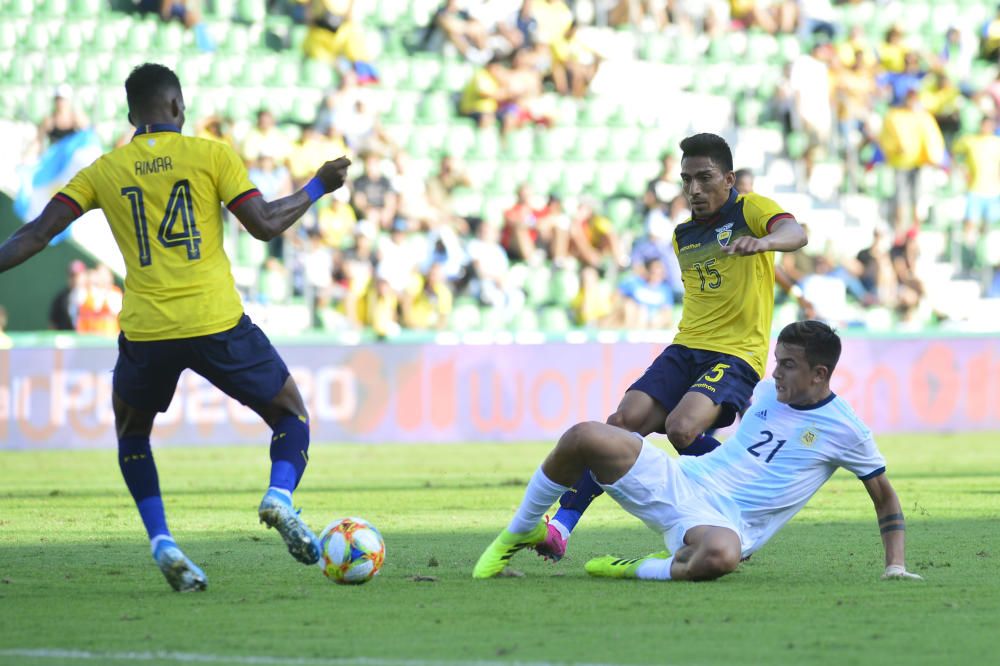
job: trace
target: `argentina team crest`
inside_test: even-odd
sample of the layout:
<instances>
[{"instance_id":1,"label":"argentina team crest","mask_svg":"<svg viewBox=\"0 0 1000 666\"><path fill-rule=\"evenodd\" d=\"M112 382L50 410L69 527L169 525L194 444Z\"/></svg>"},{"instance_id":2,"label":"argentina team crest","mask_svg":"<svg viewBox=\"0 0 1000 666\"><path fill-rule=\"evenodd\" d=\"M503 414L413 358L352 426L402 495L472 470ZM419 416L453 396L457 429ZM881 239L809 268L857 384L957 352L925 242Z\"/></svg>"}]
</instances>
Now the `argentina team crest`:
<instances>
[{"instance_id":1,"label":"argentina team crest","mask_svg":"<svg viewBox=\"0 0 1000 666\"><path fill-rule=\"evenodd\" d=\"M807 447L812 447L815 443L818 437L817 432L811 427L804 430L800 436L800 440L803 445Z\"/></svg>"},{"instance_id":2,"label":"argentina team crest","mask_svg":"<svg viewBox=\"0 0 1000 666\"><path fill-rule=\"evenodd\" d=\"M717 240L721 247L726 247L731 239L733 234L732 229L734 223L731 222L727 224L715 229Z\"/></svg>"}]
</instances>

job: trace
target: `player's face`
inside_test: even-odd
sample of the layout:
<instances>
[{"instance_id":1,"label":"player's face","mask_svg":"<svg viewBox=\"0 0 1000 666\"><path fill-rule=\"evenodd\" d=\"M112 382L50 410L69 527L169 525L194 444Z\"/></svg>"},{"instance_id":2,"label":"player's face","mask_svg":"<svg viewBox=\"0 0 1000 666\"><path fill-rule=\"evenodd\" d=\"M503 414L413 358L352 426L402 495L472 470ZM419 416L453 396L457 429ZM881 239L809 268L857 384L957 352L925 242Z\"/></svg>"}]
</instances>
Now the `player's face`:
<instances>
[{"instance_id":1,"label":"player's face","mask_svg":"<svg viewBox=\"0 0 1000 666\"><path fill-rule=\"evenodd\" d=\"M705 218L717 213L727 201L735 181L734 171L723 172L709 157L683 157L681 164L681 175L683 190L695 218Z\"/></svg>"},{"instance_id":2,"label":"player's face","mask_svg":"<svg viewBox=\"0 0 1000 666\"><path fill-rule=\"evenodd\" d=\"M772 373L775 384L777 398L780 402L790 404L811 404L816 401L813 397L822 386L824 373L823 366L810 367L805 355L805 351L801 346L789 345L778 343L775 348L776 365Z\"/></svg>"}]
</instances>

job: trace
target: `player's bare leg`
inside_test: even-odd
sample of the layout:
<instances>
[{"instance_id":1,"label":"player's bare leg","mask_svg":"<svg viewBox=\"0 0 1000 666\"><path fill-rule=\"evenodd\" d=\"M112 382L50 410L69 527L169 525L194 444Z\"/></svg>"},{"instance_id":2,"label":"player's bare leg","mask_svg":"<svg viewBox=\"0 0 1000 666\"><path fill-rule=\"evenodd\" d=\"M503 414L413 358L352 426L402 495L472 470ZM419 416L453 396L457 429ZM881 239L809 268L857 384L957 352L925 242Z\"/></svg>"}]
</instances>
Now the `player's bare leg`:
<instances>
[{"instance_id":1,"label":"player's bare leg","mask_svg":"<svg viewBox=\"0 0 1000 666\"><path fill-rule=\"evenodd\" d=\"M314 564L320 558L320 544L315 535L300 517L292 504L292 493L300 481L308 460L309 431L307 411L300 392L293 378L289 376L279 392L268 404L251 406L273 430L270 451L272 466L269 487L258 508L258 514L261 522L278 531L293 557L304 564Z\"/></svg>"},{"instance_id":2,"label":"player's bare leg","mask_svg":"<svg viewBox=\"0 0 1000 666\"><path fill-rule=\"evenodd\" d=\"M546 537L546 524L541 520L545 513L558 498L569 489L567 485L591 468L602 482L612 483L630 470L641 450L642 441L633 435L613 426L601 423L589 422L575 425L563 434L556 446L532 477L521 503L511 522L483 552L473 570L473 578L491 578L501 573L513 555L524 548L537 547Z\"/></svg>"},{"instance_id":3,"label":"player's bare leg","mask_svg":"<svg viewBox=\"0 0 1000 666\"><path fill-rule=\"evenodd\" d=\"M207 578L200 568L185 556L174 540L167 526L158 480L158 475L150 447L150 436L156 412L135 409L123 400L114 392L112 398L119 449L119 465L126 483L138 509L149 537L153 557L164 576L173 589L181 592L206 590Z\"/></svg>"},{"instance_id":4,"label":"player's bare leg","mask_svg":"<svg viewBox=\"0 0 1000 666\"><path fill-rule=\"evenodd\" d=\"M663 424L663 429L674 448L683 455L688 448L707 430L715 424L723 407L713 402L711 398L702 393L689 391L682 398L675 408L667 415Z\"/></svg>"},{"instance_id":5,"label":"player's bare leg","mask_svg":"<svg viewBox=\"0 0 1000 666\"><path fill-rule=\"evenodd\" d=\"M577 478L569 491L560 498L560 507L553 518L548 524L546 539L535 548L539 555L549 560L558 561L565 553L569 536L582 515L594 499L604 493L588 471L584 470ZM668 411L656 400L645 392L637 390L629 390L624 395L616 411L608 417L607 424L620 428L627 432L635 432L643 436L662 429L664 423L668 416Z\"/></svg>"}]
</instances>

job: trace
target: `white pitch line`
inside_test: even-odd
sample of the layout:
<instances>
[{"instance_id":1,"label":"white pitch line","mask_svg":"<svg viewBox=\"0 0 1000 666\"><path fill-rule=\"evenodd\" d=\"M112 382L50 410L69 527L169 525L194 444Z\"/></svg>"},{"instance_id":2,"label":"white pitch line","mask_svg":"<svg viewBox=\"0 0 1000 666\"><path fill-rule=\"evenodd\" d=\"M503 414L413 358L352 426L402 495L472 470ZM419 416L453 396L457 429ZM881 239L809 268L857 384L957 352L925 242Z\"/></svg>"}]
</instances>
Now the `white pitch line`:
<instances>
[{"instance_id":1,"label":"white pitch line","mask_svg":"<svg viewBox=\"0 0 1000 666\"><path fill-rule=\"evenodd\" d=\"M0 649L0 657L17 657L43 660L52 659L90 661L122 661L139 662L162 661L179 663L236 664L255 666L622 666L613 664L556 662L539 662L484 660L466 661L411 659L393 659L373 657L325 658L223 655L162 651L124 652L98 652L79 650L37 648L39 649Z\"/></svg>"}]
</instances>

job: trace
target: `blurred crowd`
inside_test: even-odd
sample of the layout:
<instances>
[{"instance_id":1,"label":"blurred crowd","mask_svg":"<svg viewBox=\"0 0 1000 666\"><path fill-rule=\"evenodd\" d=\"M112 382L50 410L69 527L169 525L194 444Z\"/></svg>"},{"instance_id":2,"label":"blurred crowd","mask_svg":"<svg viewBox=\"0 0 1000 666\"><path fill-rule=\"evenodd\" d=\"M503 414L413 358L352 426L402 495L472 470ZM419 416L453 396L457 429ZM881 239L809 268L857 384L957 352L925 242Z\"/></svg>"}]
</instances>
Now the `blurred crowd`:
<instances>
[{"instance_id":1,"label":"blurred crowd","mask_svg":"<svg viewBox=\"0 0 1000 666\"><path fill-rule=\"evenodd\" d=\"M513 204L503 210L470 213L457 203L465 192L485 190L491 184L445 151L430 172L414 167L410 153L384 130L373 94L380 70L352 0L275 0L267 10L286 13L308 29L302 47L306 57L331 64L338 84L325 94L312 122L293 126L262 107L249 127L215 114L194 119L196 135L229 143L244 157L252 179L268 200L300 189L324 160L346 153L355 160L349 185L317 203L297 226L264 248L254 249L248 234L233 223L231 252L255 271L236 280L248 301L262 303L307 302L315 325L326 330L369 330L388 338L405 329L444 330L465 325L454 317L457 305L473 303L489 310L495 327L517 327L526 310L563 312L540 320L538 325L652 329L671 327L683 288L671 241L674 227L690 214L680 190L678 154L669 151L639 200L631 202L632 224L621 224L611 212L619 199L536 190L526 173ZM458 112L484 131L494 127L501 142L509 131L530 123L543 129L559 123L544 94L584 99L605 58L580 27L600 26L677 35L705 56L723 35L747 31L786 36L801 47L775 83L761 121L781 124L789 157L801 164L803 183L810 181L817 164L834 161L843 168L843 191L858 190L875 171L891 174L879 187L888 208L868 247L853 257L830 251L786 255L779 260L805 313L842 325L861 323L857 312L878 307L895 313L904 323L919 309L926 290L916 270L919 232L927 210L922 196L944 173L966 199L964 220L955 231L958 269L971 275L986 268L979 240L1000 218L1000 139L997 133L1000 74L988 81L972 76L1000 54L1000 11L980 26L944 25L929 44L891 26L880 40L870 40L865 26L839 24L834 5L884 5L869 1L793 0L669 1L630 0L444 0L424 27L408 38L409 48L450 52L474 65L472 76L455 101ZM73 263L69 286L53 306L52 327L107 332L122 297L104 267L88 269ZM57 89L52 112L39 127L39 141L48 144L88 125L87 118L73 107L71 89ZM198 26L197 3L168 1L155 8L163 18ZM753 188L753 173L742 171L738 185L742 192ZM988 278L985 295L997 295Z\"/></svg>"}]
</instances>

